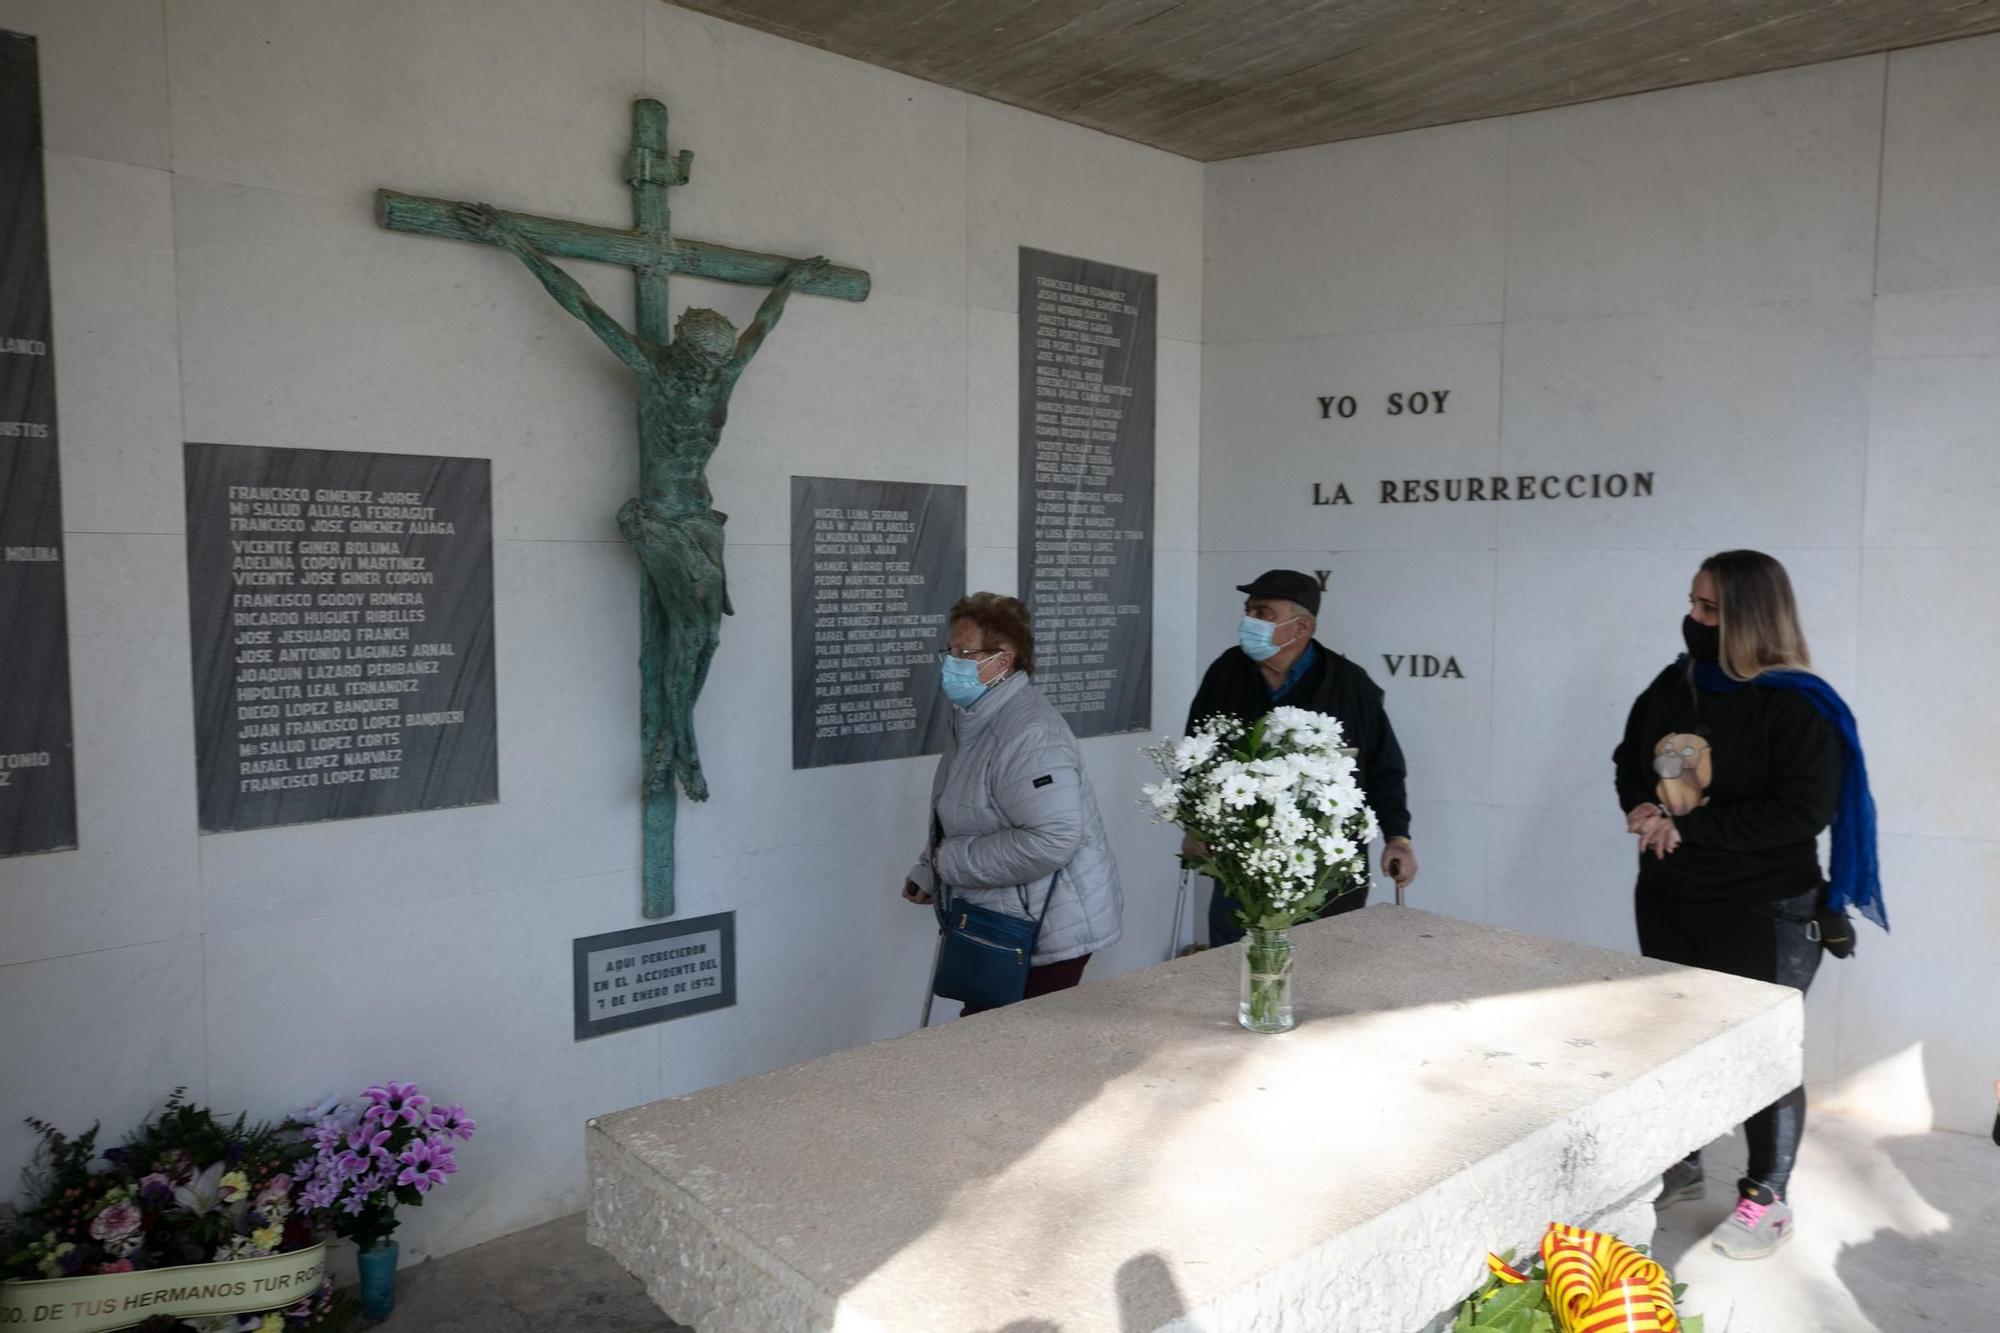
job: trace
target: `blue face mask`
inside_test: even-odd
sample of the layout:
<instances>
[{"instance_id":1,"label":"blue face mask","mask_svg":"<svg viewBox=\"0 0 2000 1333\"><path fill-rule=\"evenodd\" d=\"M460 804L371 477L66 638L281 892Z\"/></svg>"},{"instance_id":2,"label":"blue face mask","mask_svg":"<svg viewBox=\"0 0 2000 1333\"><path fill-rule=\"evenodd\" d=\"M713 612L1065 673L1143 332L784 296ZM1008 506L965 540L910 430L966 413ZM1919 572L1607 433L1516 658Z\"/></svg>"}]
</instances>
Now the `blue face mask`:
<instances>
[{"instance_id":1,"label":"blue face mask","mask_svg":"<svg viewBox=\"0 0 2000 1333\"><path fill-rule=\"evenodd\" d=\"M948 699L961 708L969 708L981 698L991 686L980 681L979 676L983 663L947 655L941 661L941 686Z\"/></svg>"},{"instance_id":2,"label":"blue face mask","mask_svg":"<svg viewBox=\"0 0 2000 1333\"><path fill-rule=\"evenodd\" d=\"M1239 645L1247 656L1255 662L1266 661L1281 650L1273 641L1274 633L1279 626L1293 623L1298 617L1275 623L1245 615L1239 623Z\"/></svg>"}]
</instances>

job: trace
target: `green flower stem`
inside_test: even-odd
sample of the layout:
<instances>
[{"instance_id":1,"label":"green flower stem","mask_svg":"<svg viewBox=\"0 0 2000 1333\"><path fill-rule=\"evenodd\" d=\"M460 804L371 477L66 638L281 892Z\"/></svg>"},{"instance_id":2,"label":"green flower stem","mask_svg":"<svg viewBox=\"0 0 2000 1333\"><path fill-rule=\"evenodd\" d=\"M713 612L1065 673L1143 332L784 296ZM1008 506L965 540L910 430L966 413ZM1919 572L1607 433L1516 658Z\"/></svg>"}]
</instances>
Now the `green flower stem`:
<instances>
[{"instance_id":1,"label":"green flower stem","mask_svg":"<svg viewBox=\"0 0 2000 1333\"><path fill-rule=\"evenodd\" d=\"M1280 1011L1288 1003L1291 974L1291 943L1288 933L1282 930L1270 931L1252 928L1246 938L1247 961L1250 977L1250 1017L1260 1029L1275 1026Z\"/></svg>"}]
</instances>

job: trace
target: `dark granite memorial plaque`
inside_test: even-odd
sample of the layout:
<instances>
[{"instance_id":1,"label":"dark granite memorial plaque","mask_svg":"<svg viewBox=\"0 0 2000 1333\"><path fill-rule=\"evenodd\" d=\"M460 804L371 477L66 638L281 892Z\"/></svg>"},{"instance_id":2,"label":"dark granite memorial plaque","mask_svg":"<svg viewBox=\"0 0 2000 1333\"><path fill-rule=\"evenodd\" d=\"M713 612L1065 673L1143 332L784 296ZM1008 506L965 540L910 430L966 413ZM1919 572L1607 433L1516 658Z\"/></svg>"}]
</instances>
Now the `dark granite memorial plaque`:
<instances>
[{"instance_id":1,"label":"dark granite memorial plaque","mask_svg":"<svg viewBox=\"0 0 2000 1333\"><path fill-rule=\"evenodd\" d=\"M937 655L947 638L949 608L966 590L966 490L961 486L796 476L792 478L792 555L793 767L804 768L940 753L948 728L948 705L939 689Z\"/></svg>"},{"instance_id":2,"label":"dark granite memorial plaque","mask_svg":"<svg viewBox=\"0 0 2000 1333\"><path fill-rule=\"evenodd\" d=\"M0 857L67 849L77 845L63 538L36 40L0 31Z\"/></svg>"},{"instance_id":3,"label":"dark granite memorial plaque","mask_svg":"<svg viewBox=\"0 0 2000 1333\"><path fill-rule=\"evenodd\" d=\"M189 573L201 829L216 832L494 802L498 798L494 677L491 467L488 460L189 443L186 447Z\"/></svg>"},{"instance_id":4,"label":"dark granite memorial plaque","mask_svg":"<svg viewBox=\"0 0 2000 1333\"><path fill-rule=\"evenodd\" d=\"M1025 248L1019 252L1019 585L1032 610L1037 643L1036 683L1081 737L1150 729L1157 290L1156 275Z\"/></svg>"},{"instance_id":5,"label":"dark granite memorial plaque","mask_svg":"<svg viewBox=\"0 0 2000 1333\"><path fill-rule=\"evenodd\" d=\"M580 938L573 940L574 1038L580 1040L732 1006L736 1003L734 912L724 913Z\"/></svg>"}]
</instances>

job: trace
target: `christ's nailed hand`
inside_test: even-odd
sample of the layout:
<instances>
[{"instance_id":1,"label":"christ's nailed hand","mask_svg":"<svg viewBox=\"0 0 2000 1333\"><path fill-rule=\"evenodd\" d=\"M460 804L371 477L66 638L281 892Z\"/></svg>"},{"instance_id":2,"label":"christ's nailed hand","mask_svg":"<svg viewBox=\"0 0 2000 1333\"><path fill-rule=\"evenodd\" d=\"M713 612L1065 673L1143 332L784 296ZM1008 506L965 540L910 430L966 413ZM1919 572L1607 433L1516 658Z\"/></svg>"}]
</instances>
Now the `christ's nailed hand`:
<instances>
[{"instance_id":1,"label":"christ's nailed hand","mask_svg":"<svg viewBox=\"0 0 2000 1333\"><path fill-rule=\"evenodd\" d=\"M476 238L491 242L499 242L507 228L498 211L488 204L475 203L457 206L453 211L457 221Z\"/></svg>"},{"instance_id":2,"label":"christ's nailed hand","mask_svg":"<svg viewBox=\"0 0 2000 1333\"><path fill-rule=\"evenodd\" d=\"M817 256L794 263L787 274L795 287L822 279L829 273L832 266L829 260L822 256Z\"/></svg>"}]
</instances>

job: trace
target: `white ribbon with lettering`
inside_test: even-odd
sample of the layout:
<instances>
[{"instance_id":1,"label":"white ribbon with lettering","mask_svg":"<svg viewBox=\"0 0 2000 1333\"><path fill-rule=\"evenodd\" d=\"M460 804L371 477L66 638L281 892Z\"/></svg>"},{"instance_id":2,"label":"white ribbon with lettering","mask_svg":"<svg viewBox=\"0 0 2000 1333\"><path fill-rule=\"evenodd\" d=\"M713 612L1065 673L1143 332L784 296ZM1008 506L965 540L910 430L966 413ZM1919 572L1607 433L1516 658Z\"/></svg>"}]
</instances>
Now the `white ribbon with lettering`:
<instances>
[{"instance_id":1,"label":"white ribbon with lettering","mask_svg":"<svg viewBox=\"0 0 2000 1333\"><path fill-rule=\"evenodd\" d=\"M129 1327L161 1314L179 1318L237 1314L284 1309L318 1292L324 1276L325 1246L321 1245L262 1258L60 1279L0 1282L0 1330L33 1329L61 1330L65 1333L96 1333Z\"/></svg>"}]
</instances>

